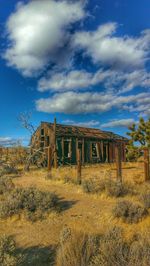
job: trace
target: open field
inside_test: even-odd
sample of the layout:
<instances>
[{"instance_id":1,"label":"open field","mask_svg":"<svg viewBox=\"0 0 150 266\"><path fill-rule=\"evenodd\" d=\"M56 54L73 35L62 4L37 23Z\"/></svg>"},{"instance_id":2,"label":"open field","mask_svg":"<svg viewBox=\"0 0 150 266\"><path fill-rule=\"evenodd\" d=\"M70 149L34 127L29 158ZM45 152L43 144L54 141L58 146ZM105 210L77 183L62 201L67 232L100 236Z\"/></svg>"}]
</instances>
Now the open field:
<instances>
[{"instance_id":1,"label":"open field","mask_svg":"<svg viewBox=\"0 0 150 266\"><path fill-rule=\"evenodd\" d=\"M54 192L58 195L61 207L61 211L57 212L53 211L45 219L34 222L28 221L23 214L18 214L6 219L0 219L0 234L13 235L19 247L26 256L26 260L25 265L51 265L51 256L54 256L56 247L58 246L60 233L65 226L67 226L86 233L97 234L105 233L106 230L114 225L121 226L124 230L126 239L129 239L134 236L137 232L143 235L150 233L150 215L143 218L139 223L133 224L124 223L121 219L114 218L112 214L112 210L115 204L118 199L114 197L109 197L105 192L93 194L88 194L84 192L81 186L75 184L76 176L76 167L66 167L55 170L52 170L52 178L47 180L47 171L43 169L39 170L33 169L28 173L24 173L19 176L13 177L13 181L17 187L36 187L40 190ZM140 163L123 163L123 180L132 184L138 191L142 191L146 187L150 187L149 184L144 185L143 163L139 162ZM104 164L106 165L85 166L82 171L82 180L93 178L99 180L108 177L114 179L116 174L115 164ZM138 195L125 195L123 198L135 202L139 201ZM70 178L74 182L68 182Z\"/></svg>"}]
</instances>

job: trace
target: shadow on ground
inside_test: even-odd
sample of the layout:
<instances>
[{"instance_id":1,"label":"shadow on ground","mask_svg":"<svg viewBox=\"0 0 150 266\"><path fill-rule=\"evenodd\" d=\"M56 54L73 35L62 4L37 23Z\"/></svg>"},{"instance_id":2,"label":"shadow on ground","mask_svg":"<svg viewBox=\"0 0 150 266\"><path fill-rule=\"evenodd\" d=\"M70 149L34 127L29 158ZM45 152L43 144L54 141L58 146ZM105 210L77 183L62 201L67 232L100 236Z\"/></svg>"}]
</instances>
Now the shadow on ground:
<instances>
[{"instance_id":1,"label":"shadow on ground","mask_svg":"<svg viewBox=\"0 0 150 266\"><path fill-rule=\"evenodd\" d=\"M59 211L62 212L72 208L78 201L79 200L75 200L69 201L63 199L65 198L62 197L60 198L59 199Z\"/></svg>"},{"instance_id":2,"label":"shadow on ground","mask_svg":"<svg viewBox=\"0 0 150 266\"><path fill-rule=\"evenodd\" d=\"M23 255L23 260L20 266L54 266L56 250L57 249L51 246L47 247L35 246L33 247L32 247L24 249L20 249L17 251Z\"/></svg>"}]
</instances>

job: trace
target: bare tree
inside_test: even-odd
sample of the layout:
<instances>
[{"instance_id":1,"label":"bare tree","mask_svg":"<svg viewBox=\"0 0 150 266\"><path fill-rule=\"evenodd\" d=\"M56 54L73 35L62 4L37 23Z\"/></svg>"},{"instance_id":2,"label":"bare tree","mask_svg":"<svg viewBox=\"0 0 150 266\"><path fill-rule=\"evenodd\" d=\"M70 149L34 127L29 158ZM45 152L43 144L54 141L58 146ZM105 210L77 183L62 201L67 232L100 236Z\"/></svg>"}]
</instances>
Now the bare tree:
<instances>
[{"instance_id":1,"label":"bare tree","mask_svg":"<svg viewBox=\"0 0 150 266\"><path fill-rule=\"evenodd\" d=\"M36 133L35 135L36 130L35 126L32 124L31 119L32 113L30 112L24 112L26 113L21 113L18 118L18 121L21 123L22 127L26 129L30 134L32 140L29 145L30 146L28 155L26 160L24 169L25 171L29 171L31 163L33 163L34 162L38 167L38 163L36 159L34 158L41 156L39 155L44 155L44 152L40 149L35 149L35 144L37 140L37 138Z\"/></svg>"}]
</instances>

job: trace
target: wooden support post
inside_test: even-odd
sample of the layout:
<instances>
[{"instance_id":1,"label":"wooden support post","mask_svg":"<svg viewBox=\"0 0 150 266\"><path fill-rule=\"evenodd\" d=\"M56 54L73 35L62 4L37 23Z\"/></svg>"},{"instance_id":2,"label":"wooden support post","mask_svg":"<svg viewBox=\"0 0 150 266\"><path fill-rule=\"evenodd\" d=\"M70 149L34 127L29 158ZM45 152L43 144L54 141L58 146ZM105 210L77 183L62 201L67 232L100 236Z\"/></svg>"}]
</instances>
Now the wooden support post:
<instances>
[{"instance_id":1,"label":"wooden support post","mask_svg":"<svg viewBox=\"0 0 150 266\"><path fill-rule=\"evenodd\" d=\"M106 161L108 164L109 160L109 143L107 143L106 146Z\"/></svg>"},{"instance_id":2,"label":"wooden support post","mask_svg":"<svg viewBox=\"0 0 150 266\"><path fill-rule=\"evenodd\" d=\"M77 183L80 184L81 184L81 151L82 150L78 149L77 154Z\"/></svg>"},{"instance_id":3,"label":"wooden support post","mask_svg":"<svg viewBox=\"0 0 150 266\"><path fill-rule=\"evenodd\" d=\"M112 163L113 161L113 149L111 141L109 144L109 162Z\"/></svg>"},{"instance_id":4,"label":"wooden support post","mask_svg":"<svg viewBox=\"0 0 150 266\"><path fill-rule=\"evenodd\" d=\"M144 148L144 171L145 181L149 181L150 179L150 171L149 162L150 164L149 155L149 149L148 148Z\"/></svg>"},{"instance_id":5,"label":"wooden support post","mask_svg":"<svg viewBox=\"0 0 150 266\"><path fill-rule=\"evenodd\" d=\"M122 182L122 167L121 152L121 147L118 143L115 147L115 155L116 161L117 175L117 180L121 182Z\"/></svg>"},{"instance_id":6,"label":"wooden support post","mask_svg":"<svg viewBox=\"0 0 150 266\"><path fill-rule=\"evenodd\" d=\"M76 165L78 162L78 138L76 138Z\"/></svg>"},{"instance_id":7,"label":"wooden support post","mask_svg":"<svg viewBox=\"0 0 150 266\"><path fill-rule=\"evenodd\" d=\"M84 154L85 146L85 141L83 137L82 144L82 164L84 164L85 160L85 152Z\"/></svg>"},{"instance_id":8,"label":"wooden support post","mask_svg":"<svg viewBox=\"0 0 150 266\"><path fill-rule=\"evenodd\" d=\"M93 163L92 150L92 142L90 142L90 163Z\"/></svg>"},{"instance_id":9,"label":"wooden support post","mask_svg":"<svg viewBox=\"0 0 150 266\"><path fill-rule=\"evenodd\" d=\"M54 118L54 168L58 169L56 168L58 168L57 157L57 153L56 140L56 118Z\"/></svg>"},{"instance_id":10,"label":"wooden support post","mask_svg":"<svg viewBox=\"0 0 150 266\"><path fill-rule=\"evenodd\" d=\"M48 150L48 178L51 178L52 162L52 149L49 145Z\"/></svg>"},{"instance_id":11,"label":"wooden support post","mask_svg":"<svg viewBox=\"0 0 150 266\"><path fill-rule=\"evenodd\" d=\"M62 164L64 165L65 158L64 147L64 137L62 137Z\"/></svg>"},{"instance_id":12,"label":"wooden support post","mask_svg":"<svg viewBox=\"0 0 150 266\"><path fill-rule=\"evenodd\" d=\"M103 142L102 140L100 144L101 146L101 153L102 163L104 160L104 147Z\"/></svg>"}]
</instances>

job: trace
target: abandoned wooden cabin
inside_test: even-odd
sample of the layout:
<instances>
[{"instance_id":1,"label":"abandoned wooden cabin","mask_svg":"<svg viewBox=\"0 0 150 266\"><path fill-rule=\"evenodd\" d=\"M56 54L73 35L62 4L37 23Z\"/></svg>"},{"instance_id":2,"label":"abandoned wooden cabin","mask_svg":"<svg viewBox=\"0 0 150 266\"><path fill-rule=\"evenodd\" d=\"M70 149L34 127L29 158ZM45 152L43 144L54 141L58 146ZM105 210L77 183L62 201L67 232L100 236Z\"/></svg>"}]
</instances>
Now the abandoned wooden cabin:
<instances>
[{"instance_id":1,"label":"abandoned wooden cabin","mask_svg":"<svg viewBox=\"0 0 150 266\"><path fill-rule=\"evenodd\" d=\"M56 124L56 120L54 123L42 122L34 134L31 139L31 143L32 149L36 150L40 149L44 151L48 161L48 147L52 147L50 148L57 153L57 160L58 164L77 164L77 153L79 148L81 152L81 160L82 164L90 163L94 163L115 162L115 145L119 144L121 148L121 153L122 161L125 161L125 150L128 139L126 138L108 131L103 131L99 129L92 128L88 128L68 125Z\"/></svg>"}]
</instances>

